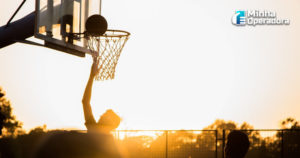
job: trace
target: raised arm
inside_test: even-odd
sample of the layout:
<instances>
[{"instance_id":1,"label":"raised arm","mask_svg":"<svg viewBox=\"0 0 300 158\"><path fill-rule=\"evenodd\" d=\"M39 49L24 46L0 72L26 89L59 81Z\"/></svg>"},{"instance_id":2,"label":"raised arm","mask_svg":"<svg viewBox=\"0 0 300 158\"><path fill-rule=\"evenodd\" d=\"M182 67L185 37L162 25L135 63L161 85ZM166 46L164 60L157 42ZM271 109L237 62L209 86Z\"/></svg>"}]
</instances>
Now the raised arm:
<instances>
[{"instance_id":1,"label":"raised arm","mask_svg":"<svg viewBox=\"0 0 300 158\"><path fill-rule=\"evenodd\" d=\"M84 114L85 119L86 123L94 123L96 122L93 115L90 103L91 97L92 89L94 78L96 74L97 70L97 64L95 61L92 66L90 74L89 79L86 86L82 101Z\"/></svg>"}]
</instances>

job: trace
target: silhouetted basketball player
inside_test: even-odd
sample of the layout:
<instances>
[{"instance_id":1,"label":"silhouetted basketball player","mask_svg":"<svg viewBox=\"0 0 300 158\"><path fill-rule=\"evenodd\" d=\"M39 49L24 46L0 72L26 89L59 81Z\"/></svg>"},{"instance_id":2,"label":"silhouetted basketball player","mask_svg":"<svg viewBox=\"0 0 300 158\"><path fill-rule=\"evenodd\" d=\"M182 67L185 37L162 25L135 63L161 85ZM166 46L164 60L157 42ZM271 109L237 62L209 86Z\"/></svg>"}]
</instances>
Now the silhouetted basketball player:
<instances>
[{"instance_id":1,"label":"silhouetted basketball player","mask_svg":"<svg viewBox=\"0 0 300 158\"><path fill-rule=\"evenodd\" d=\"M225 157L228 158L244 158L246 154L248 151L250 143L247 135L244 133L240 131L234 131L230 132L227 138L227 142L225 148Z\"/></svg>"},{"instance_id":2,"label":"silhouetted basketball player","mask_svg":"<svg viewBox=\"0 0 300 158\"><path fill-rule=\"evenodd\" d=\"M84 94L82 102L83 106L85 120L85 124L87 128L88 132L84 133L76 131L61 131L49 133L39 147L35 155L35 158L122 158L123 156L115 142L114 137L109 133L113 130L117 128L120 123L120 117L115 113L111 110L107 110L100 118L97 123L92 113L90 102L91 98L92 87L94 78L98 71L97 67L97 63L94 62L92 66L90 75Z\"/></svg>"},{"instance_id":3,"label":"silhouetted basketball player","mask_svg":"<svg viewBox=\"0 0 300 158\"><path fill-rule=\"evenodd\" d=\"M107 133L115 129L119 126L121 118L120 120L120 118L116 113L111 110L107 110L100 118L97 123L92 113L91 105L90 104L92 89L94 78L98 71L97 64L94 60L94 62L92 66L88 82L87 83L86 87L82 101L84 113L85 120L85 124L87 128L88 132L102 132Z\"/></svg>"}]
</instances>

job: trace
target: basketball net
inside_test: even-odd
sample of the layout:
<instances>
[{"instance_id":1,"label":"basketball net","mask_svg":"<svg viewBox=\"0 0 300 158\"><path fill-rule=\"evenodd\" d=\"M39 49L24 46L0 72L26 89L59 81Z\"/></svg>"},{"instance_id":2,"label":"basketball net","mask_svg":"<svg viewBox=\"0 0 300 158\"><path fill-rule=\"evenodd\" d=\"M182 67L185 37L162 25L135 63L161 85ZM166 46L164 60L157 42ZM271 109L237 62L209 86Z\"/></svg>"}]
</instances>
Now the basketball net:
<instances>
[{"instance_id":1,"label":"basketball net","mask_svg":"<svg viewBox=\"0 0 300 158\"><path fill-rule=\"evenodd\" d=\"M118 30L107 30L104 35L98 36L87 36L87 43L88 47L91 51L92 56L95 63L98 63L97 68L98 68L98 72L95 77L95 80L102 81L112 79L114 79L116 66L123 48L127 41L130 34L129 32Z\"/></svg>"}]
</instances>

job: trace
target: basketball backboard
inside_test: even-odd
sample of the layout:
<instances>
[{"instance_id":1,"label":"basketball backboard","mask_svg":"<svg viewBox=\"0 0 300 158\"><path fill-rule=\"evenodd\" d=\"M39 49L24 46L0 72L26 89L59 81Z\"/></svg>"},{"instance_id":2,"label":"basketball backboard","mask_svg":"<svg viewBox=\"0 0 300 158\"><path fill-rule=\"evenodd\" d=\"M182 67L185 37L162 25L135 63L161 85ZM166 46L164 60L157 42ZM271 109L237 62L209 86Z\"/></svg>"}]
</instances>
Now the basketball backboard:
<instances>
[{"instance_id":1,"label":"basketball backboard","mask_svg":"<svg viewBox=\"0 0 300 158\"><path fill-rule=\"evenodd\" d=\"M83 57L90 51L87 47L86 42L84 38L78 38L73 34L75 33L77 34L84 33L85 29L85 23L88 18L92 15L96 14L100 14L101 4L101 0L36 0L36 9L35 32L35 37L41 39L45 41L45 46L54 49L75 55Z\"/></svg>"}]
</instances>

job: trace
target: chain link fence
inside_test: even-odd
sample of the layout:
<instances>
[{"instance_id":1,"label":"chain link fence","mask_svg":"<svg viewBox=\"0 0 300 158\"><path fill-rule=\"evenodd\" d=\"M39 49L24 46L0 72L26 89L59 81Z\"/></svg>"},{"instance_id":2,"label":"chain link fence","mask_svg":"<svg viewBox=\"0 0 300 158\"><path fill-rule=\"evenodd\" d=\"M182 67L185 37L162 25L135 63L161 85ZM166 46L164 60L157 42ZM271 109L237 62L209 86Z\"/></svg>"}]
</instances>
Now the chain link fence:
<instances>
[{"instance_id":1,"label":"chain link fence","mask_svg":"<svg viewBox=\"0 0 300 158\"><path fill-rule=\"evenodd\" d=\"M227 136L231 130L143 130L121 130L114 133L115 137L126 154L128 158L224 158L224 149ZM271 129L267 130L263 130L240 130L248 135L250 142L250 147L248 152L246 158L300 158L300 130L275 130Z\"/></svg>"},{"instance_id":2,"label":"chain link fence","mask_svg":"<svg viewBox=\"0 0 300 158\"><path fill-rule=\"evenodd\" d=\"M191 131L181 130L163 130L161 131L118 131L114 134L120 145L125 152L128 158L189 158L196 157L215 158L217 155L217 142L216 138L217 132L214 130L195 130Z\"/></svg>"}]
</instances>

